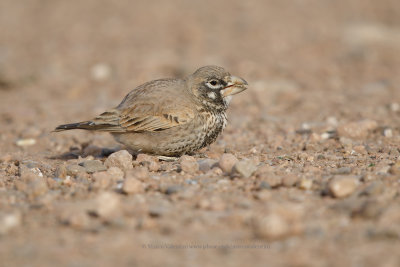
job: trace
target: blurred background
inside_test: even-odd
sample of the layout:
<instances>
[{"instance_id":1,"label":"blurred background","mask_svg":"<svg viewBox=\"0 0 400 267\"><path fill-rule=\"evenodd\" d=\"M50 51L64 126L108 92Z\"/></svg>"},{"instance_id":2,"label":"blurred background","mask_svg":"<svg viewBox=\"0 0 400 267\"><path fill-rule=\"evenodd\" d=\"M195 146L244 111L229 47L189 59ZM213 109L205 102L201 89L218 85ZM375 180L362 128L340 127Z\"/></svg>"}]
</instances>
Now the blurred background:
<instances>
[{"instance_id":1,"label":"blurred background","mask_svg":"<svg viewBox=\"0 0 400 267\"><path fill-rule=\"evenodd\" d=\"M118 103L127 92L143 82L156 78L183 76L206 64L220 65L250 81L252 91L260 91L261 97L245 103L251 106L260 100L265 111L274 112L272 105L284 105L291 112L306 119L327 115L325 111L331 106L346 113L346 107L351 104L351 117L364 112L364 106L357 105L357 101L377 101L376 97L390 99L398 96L400 55L400 8L397 0L386 0L378 2L371 0L334 1L330 0L208 1L127 1L85 0L78 3L71 1L27 0L21 1L1 0L0 5L0 90L2 102L37 106L23 117L31 124L42 108L42 119L62 121L74 118L86 108L102 110ZM2 104L1 110L4 113L16 107ZM9 101L15 96L19 96L20 101Z\"/></svg>"},{"instance_id":2,"label":"blurred background","mask_svg":"<svg viewBox=\"0 0 400 267\"><path fill-rule=\"evenodd\" d=\"M77 131L57 134L48 134L59 124L89 119L107 109L116 106L129 91L146 81L167 77L184 77L203 65L212 64L223 66L233 74L248 80L250 89L234 98L230 110L228 128L212 150L221 153L228 148L239 157L257 157L258 161L277 160L270 155L294 154L306 149L302 134L317 133L308 139L315 142L331 137L322 135L328 131L334 132L342 125L342 135L351 139L341 139L341 143L315 144L313 153L338 151L343 148L347 158L357 146L366 161L371 160L366 150L377 145L375 159L395 159L398 155L400 115L400 0L390 0L186 0L157 1L153 0L82 0L78 1L54 0L0 0L0 150L17 157L43 160L54 173L56 163L48 158L91 143L103 147L115 146L115 142L110 136ZM314 243L315 236L306 236L294 245L268 252L268 261L281 262L285 260L305 263L296 266L318 265L314 257L320 256L319 263L329 258L334 266L339 257L345 263L353 262L350 255L344 256L338 252L348 244L348 249L358 249L354 254L368 256L376 244L367 245L368 237L357 239L342 232L343 227L350 232L365 228L350 227L348 215L342 215L347 219L335 224L325 220L326 230L335 229L337 235L320 235L320 242L340 242L335 248ZM52 243L36 231L38 226L52 225L53 236L64 230L51 220L41 221L34 211L26 212L32 227L17 238L4 239L10 252L28 239L34 243L38 240L47 245ZM223 229L201 228L200 236L206 232L211 236L224 231L234 232L241 228L251 238L244 218L242 223L230 225ZM240 261L250 263L262 257L266 252L253 250L251 256L235 254L232 265ZM66 231L62 233L67 240L76 234L76 239L68 243L71 253L79 253L79 234ZM14 254L29 261L33 254L49 257L32 249L15 254L4 253L12 263ZM109 262L114 262L121 245L134 239L120 234L121 242L113 247L115 253L108 255ZM342 157L326 157L327 163L321 164L320 169L343 165ZM186 251L163 251L165 257L184 254L186 260L195 259L197 254ZM88 237L86 244L97 244L97 249L88 254L95 257L102 247L97 238ZM311 218L321 219L312 205L325 205L324 199L319 198L310 206ZM354 159L352 167L358 174L365 171L369 163L356 165L358 161ZM394 258L396 253L390 253L392 241L385 241L380 248ZM168 239L186 239L180 230L173 233ZM183 217L176 216L180 229L186 229ZM152 255L152 250L136 252L137 257ZM230 253L216 251L210 255L223 258ZM378 267L380 257L374 257L368 263ZM375 139L366 140L370 129L375 130ZM139 235L151 238L152 232L143 230ZM303 174L309 171L300 167L292 171ZM365 119L369 120L367 124L347 124ZM17 140L33 140L18 146ZM397 258L385 266L395 266ZM154 258L154 262L162 262L162 258ZM178 257L169 262L179 263ZM194 225L189 232L198 229ZM389 225L396 220L388 219ZM353 137L362 141L351 141ZM186 211L193 209L189 204Z\"/></svg>"}]
</instances>

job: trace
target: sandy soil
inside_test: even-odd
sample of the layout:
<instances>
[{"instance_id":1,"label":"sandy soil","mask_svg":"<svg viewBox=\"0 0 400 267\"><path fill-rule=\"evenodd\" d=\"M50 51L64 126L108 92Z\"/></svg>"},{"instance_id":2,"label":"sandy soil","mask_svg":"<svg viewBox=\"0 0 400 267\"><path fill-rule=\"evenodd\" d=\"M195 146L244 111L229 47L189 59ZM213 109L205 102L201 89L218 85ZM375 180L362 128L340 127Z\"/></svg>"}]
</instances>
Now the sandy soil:
<instances>
[{"instance_id":1,"label":"sandy soil","mask_svg":"<svg viewBox=\"0 0 400 267\"><path fill-rule=\"evenodd\" d=\"M400 4L399 0L293 1L183 1L117 1L1 0L0 8L0 266L160 266L244 266L400 266L400 74ZM234 98L230 108L228 127L216 143L204 151L206 157L183 157L175 162L163 162L144 154L133 158L108 135L79 131L50 133L59 124L88 119L117 104L133 88L146 81L163 77L182 77L207 64L218 64L248 81L250 89Z\"/></svg>"}]
</instances>

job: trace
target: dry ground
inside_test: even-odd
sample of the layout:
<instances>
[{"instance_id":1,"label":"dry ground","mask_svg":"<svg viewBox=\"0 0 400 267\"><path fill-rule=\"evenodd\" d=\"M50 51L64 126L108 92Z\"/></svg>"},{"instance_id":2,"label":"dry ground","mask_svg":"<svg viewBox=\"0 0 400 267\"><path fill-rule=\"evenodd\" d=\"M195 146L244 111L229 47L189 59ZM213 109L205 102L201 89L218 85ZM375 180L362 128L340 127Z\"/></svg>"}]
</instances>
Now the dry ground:
<instances>
[{"instance_id":1,"label":"dry ground","mask_svg":"<svg viewBox=\"0 0 400 267\"><path fill-rule=\"evenodd\" d=\"M74 1L48 0L0 0L0 266L160 266L209 266L218 264L228 266L400 266L400 123L400 2L396 0L353 0L183 1L117 1L95 0ZM119 152L125 166L107 157L111 150L121 149L109 135L78 131L50 133L58 124L88 119L117 104L129 90L148 80L164 77L181 77L206 64L221 65L250 82L250 89L234 98L229 111L229 124L223 135L205 153L207 157L183 158L175 162L161 162L143 155L131 162L128 155ZM228 156L221 157L226 152L239 160L231 173Z\"/></svg>"}]
</instances>

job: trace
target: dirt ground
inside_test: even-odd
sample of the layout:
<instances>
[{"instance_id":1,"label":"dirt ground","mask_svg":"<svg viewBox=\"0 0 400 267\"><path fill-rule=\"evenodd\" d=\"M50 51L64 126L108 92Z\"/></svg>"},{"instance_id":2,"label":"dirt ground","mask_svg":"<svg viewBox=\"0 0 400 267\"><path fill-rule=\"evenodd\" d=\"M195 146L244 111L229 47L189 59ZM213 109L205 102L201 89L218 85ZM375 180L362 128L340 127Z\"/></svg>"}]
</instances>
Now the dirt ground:
<instances>
[{"instance_id":1,"label":"dirt ground","mask_svg":"<svg viewBox=\"0 0 400 267\"><path fill-rule=\"evenodd\" d=\"M0 266L7 266L370 266L400 266L400 2L396 0L352 0L184 1L28 0L24 1L0 0ZM234 97L228 112L229 124L220 138L200 155L167 162L145 155L131 157L109 134L82 131L50 132L59 124L85 120L117 105L129 91L144 82L162 77L182 77L207 64L219 65L248 81L250 89Z\"/></svg>"}]
</instances>

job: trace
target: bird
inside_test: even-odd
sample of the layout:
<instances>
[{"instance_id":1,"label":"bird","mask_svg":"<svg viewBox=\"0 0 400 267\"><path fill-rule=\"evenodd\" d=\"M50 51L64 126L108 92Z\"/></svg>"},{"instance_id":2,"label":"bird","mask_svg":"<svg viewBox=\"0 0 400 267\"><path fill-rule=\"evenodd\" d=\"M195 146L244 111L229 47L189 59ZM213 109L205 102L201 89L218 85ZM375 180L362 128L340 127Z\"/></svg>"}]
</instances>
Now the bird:
<instances>
[{"instance_id":1,"label":"bird","mask_svg":"<svg viewBox=\"0 0 400 267\"><path fill-rule=\"evenodd\" d=\"M182 79L175 79L171 78L154 80L140 85L128 93L117 107L108 110L93 119L80 122L60 125L55 128L54 132L76 129L109 132L114 136L115 140L121 143L134 152L169 157L177 157L187 154L192 155L202 148L208 146L216 140L228 123L226 112L233 95L240 93L248 88L248 84L244 79L232 75L222 67L210 65L199 68L192 74Z\"/></svg>"}]
</instances>

